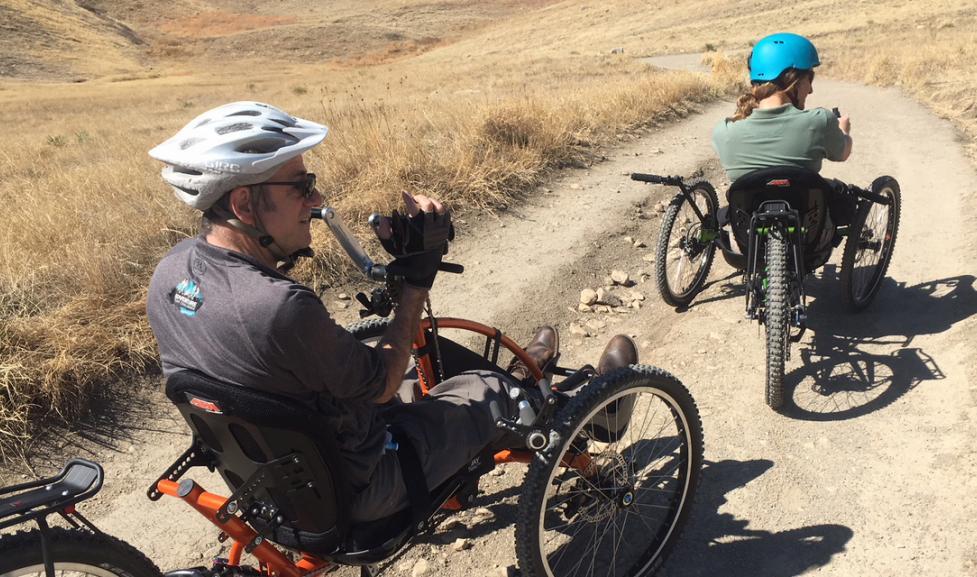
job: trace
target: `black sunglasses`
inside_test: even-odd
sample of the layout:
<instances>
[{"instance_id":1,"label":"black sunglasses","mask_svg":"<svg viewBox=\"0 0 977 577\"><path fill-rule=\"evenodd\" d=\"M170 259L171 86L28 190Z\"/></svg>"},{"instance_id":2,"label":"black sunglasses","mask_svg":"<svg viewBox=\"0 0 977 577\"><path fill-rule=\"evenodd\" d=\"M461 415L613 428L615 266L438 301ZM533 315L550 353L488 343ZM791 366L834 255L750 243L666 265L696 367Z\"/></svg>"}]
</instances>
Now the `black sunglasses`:
<instances>
[{"instance_id":1,"label":"black sunglasses","mask_svg":"<svg viewBox=\"0 0 977 577\"><path fill-rule=\"evenodd\" d=\"M302 180L292 181L272 181L257 183L261 185L289 185L293 186L301 191L304 198L309 199L315 194L316 176L314 173L306 173Z\"/></svg>"}]
</instances>

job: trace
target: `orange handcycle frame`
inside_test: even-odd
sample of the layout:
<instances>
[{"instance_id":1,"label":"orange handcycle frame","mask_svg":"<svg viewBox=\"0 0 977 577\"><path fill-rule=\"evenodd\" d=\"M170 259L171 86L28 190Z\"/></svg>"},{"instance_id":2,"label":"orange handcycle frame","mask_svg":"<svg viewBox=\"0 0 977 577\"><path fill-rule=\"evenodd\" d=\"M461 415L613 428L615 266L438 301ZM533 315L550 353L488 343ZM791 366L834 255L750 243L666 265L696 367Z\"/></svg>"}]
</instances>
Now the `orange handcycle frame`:
<instances>
[{"instance_id":1,"label":"orange handcycle frame","mask_svg":"<svg viewBox=\"0 0 977 577\"><path fill-rule=\"evenodd\" d=\"M287 577L297 577L307 573L327 570L334 565L331 561L303 552L295 562L284 554L275 546L263 538L243 520L233 514L223 523L218 518L217 513L227 501L227 497L207 492L194 481L175 482L161 478L156 486L160 493L181 499L221 530L219 540L232 539L232 543L226 564L230 566L239 566L246 547L251 544L250 554L258 560L260 571L270 576ZM436 383L434 361L428 351L428 335L432 328L462 330L492 338L530 368L532 378L538 382L544 379L544 374L523 348L496 328L474 321L458 318L445 317L436 319L424 318L413 344L420 389L425 396ZM495 454L495 463L530 463L533 452L527 449L502 450ZM564 464L575 469L587 470L590 465L590 456L585 453L575 456ZM442 510L459 510L463 506L453 497L442 505Z\"/></svg>"}]
</instances>

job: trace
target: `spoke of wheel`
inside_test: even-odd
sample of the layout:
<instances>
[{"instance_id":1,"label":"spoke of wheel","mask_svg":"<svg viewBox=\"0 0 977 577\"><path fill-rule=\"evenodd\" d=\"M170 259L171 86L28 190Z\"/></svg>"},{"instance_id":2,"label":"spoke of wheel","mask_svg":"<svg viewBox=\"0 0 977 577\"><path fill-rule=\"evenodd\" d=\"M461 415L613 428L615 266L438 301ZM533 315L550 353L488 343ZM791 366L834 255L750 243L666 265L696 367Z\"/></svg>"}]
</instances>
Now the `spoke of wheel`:
<instances>
[{"instance_id":1,"label":"spoke of wheel","mask_svg":"<svg viewBox=\"0 0 977 577\"><path fill-rule=\"evenodd\" d=\"M634 515L646 528L651 534L655 534L657 532L652 527L648 525L647 521L645 521L644 517L633 510L626 510L626 514L630 515Z\"/></svg>"},{"instance_id":2,"label":"spoke of wheel","mask_svg":"<svg viewBox=\"0 0 977 577\"><path fill-rule=\"evenodd\" d=\"M579 533L588 525L585 523L582 524L568 537L566 542L563 546L557 558L550 566L555 568L569 549L571 548L566 545L572 543ZM543 545L548 545L558 535L554 535L547 541ZM544 551L543 555L547 555ZM577 523L584 521L582 520Z\"/></svg>"},{"instance_id":3,"label":"spoke of wheel","mask_svg":"<svg viewBox=\"0 0 977 577\"><path fill-rule=\"evenodd\" d=\"M572 575L575 576L579 570L586 556L581 554L579 559L572 569ZM569 550L569 547L564 547L564 551ZM596 538L596 529L593 536ZM555 575L555 570L554 573Z\"/></svg>"},{"instance_id":4,"label":"spoke of wheel","mask_svg":"<svg viewBox=\"0 0 977 577\"><path fill-rule=\"evenodd\" d=\"M639 503L636 501L631 505L641 508L646 508L671 510L673 508L670 506L658 505L647 503Z\"/></svg>"},{"instance_id":5,"label":"spoke of wheel","mask_svg":"<svg viewBox=\"0 0 977 577\"><path fill-rule=\"evenodd\" d=\"M674 474L680 467L684 460L676 455L674 464L668 469L663 469L660 471L656 471L653 465L673 455L670 453L663 455L658 458L651 461L643 468L650 468L649 472L656 472L656 475L640 475L635 474L634 481L655 479L674 478ZM680 445L680 441L676 442Z\"/></svg>"},{"instance_id":6,"label":"spoke of wheel","mask_svg":"<svg viewBox=\"0 0 977 577\"><path fill-rule=\"evenodd\" d=\"M627 431L630 449L636 447L636 441L634 437L634 428L629 422ZM632 413L630 418L633 419L635 415L642 411L639 401L642 400L639 398L637 393L634 393L635 399ZM632 459L627 464L629 471L630 477L633 481L635 475L634 464L634 460ZM644 414L647 414L648 410L644 408Z\"/></svg>"},{"instance_id":7,"label":"spoke of wheel","mask_svg":"<svg viewBox=\"0 0 977 577\"><path fill-rule=\"evenodd\" d=\"M589 521L585 519L581 518L561 525L557 525L552 527L547 528L543 527L545 531L557 531L564 528L570 527L574 525L583 524L575 530L579 532Z\"/></svg>"},{"instance_id":8,"label":"spoke of wheel","mask_svg":"<svg viewBox=\"0 0 977 577\"><path fill-rule=\"evenodd\" d=\"M629 437L630 443L629 447L631 448L633 453L641 439L639 437L635 440L635 430L638 428L632 425L629 428ZM635 460L632 458L627 460L627 465L630 478L634 478L636 474L635 467ZM646 409L644 413L643 421L645 419L650 411ZM632 418L635 416L632 413Z\"/></svg>"},{"instance_id":9,"label":"spoke of wheel","mask_svg":"<svg viewBox=\"0 0 977 577\"><path fill-rule=\"evenodd\" d=\"M668 420L664 419L661 427L657 431L655 436L656 440L650 449L653 451L658 448L660 440L660 436L662 432L669 424ZM637 460L637 455L631 460L633 465ZM641 438L645 438L642 432ZM634 470L632 467L632 473Z\"/></svg>"},{"instance_id":10,"label":"spoke of wheel","mask_svg":"<svg viewBox=\"0 0 977 577\"><path fill-rule=\"evenodd\" d=\"M684 292L684 285L677 284L681 282L683 266L685 259L684 249L678 259L676 275L676 286L683 287L680 292Z\"/></svg>"},{"instance_id":11,"label":"spoke of wheel","mask_svg":"<svg viewBox=\"0 0 977 577\"><path fill-rule=\"evenodd\" d=\"M595 564L598 551L601 543L603 543L604 538L606 535L608 530L612 525L612 519L609 519L604 529L601 533L600 538L596 541L592 552L591 559L589 575L594 575Z\"/></svg>"},{"instance_id":12,"label":"spoke of wheel","mask_svg":"<svg viewBox=\"0 0 977 577\"><path fill-rule=\"evenodd\" d=\"M646 411L639 429L637 440L632 442L633 447L644 438L643 434L649 415L653 412L649 411ZM630 466L631 464L631 472L632 476L636 475L634 467L635 459L631 459ZM657 416L658 410L657 405L651 417Z\"/></svg>"},{"instance_id":13,"label":"spoke of wheel","mask_svg":"<svg viewBox=\"0 0 977 577\"><path fill-rule=\"evenodd\" d=\"M618 527L617 522L619 515L615 514L612 518L614 524L615 532L618 536L613 544L611 559L612 574L616 576L617 564L617 554L619 550L621 542L624 540L625 530L624 532L625 526Z\"/></svg>"},{"instance_id":14,"label":"spoke of wheel","mask_svg":"<svg viewBox=\"0 0 977 577\"><path fill-rule=\"evenodd\" d=\"M573 474L578 478L582 480L593 489L597 491L600 495L606 499L610 498L602 491L597 488L594 484L578 471L571 468L566 469ZM575 448L572 443L571 442L571 447Z\"/></svg>"},{"instance_id":15,"label":"spoke of wheel","mask_svg":"<svg viewBox=\"0 0 977 577\"><path fill-rule=\"evenodd\" d=\"M586 550L584 550L581 555L579 560L575 567L573 575L576 575L578 570L582 565L587 556L586 555ZM597 539L597 528L595 525L593 537L593 541L596 545Z\"/></svg>"}]
</instances>

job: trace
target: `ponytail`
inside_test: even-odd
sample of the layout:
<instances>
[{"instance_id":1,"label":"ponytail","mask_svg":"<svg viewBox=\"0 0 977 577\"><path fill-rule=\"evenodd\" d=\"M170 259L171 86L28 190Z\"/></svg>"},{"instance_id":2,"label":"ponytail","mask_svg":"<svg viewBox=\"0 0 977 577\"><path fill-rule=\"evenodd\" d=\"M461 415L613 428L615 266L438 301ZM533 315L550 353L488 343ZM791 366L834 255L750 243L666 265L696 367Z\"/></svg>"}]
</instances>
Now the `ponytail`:
<instances>
[{"instance_id":1,"label":"ponytail","mask_svg":"<svg viewBox=\"0 0 977 577\"><path fill-rule=\"evenodd\" d=\"M739 97L736 110L733 116L727 119L732 122L742 120L750 116L758 106L761 101L778 93L783 93L796 107L797 103L796 87L799 80L812 73L811 71L792 68L788 68L774 81L751 85L750 91Z\"/></svg>"}]
</instances>

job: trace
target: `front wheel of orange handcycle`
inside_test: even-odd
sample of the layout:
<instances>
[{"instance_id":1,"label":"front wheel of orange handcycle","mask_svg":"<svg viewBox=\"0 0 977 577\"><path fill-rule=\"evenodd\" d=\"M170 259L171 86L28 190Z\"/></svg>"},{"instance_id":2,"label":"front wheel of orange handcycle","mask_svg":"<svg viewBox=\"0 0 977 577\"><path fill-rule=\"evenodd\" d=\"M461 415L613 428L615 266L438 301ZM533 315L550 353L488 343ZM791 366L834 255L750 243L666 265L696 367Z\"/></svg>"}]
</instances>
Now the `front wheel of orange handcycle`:
<instances>
[{"instance_id":1,"label":"front wheel of orange handcycle","mask_svg":"<svg viewBox=\"0 0 977 577\"><path fill-rule=\"evenodd\" d=\"M635 365L591 380L553 419L548 447L538 452L529 467L519 504L516 531L517 552L523 576L556 577L579 574L633 576L650 575L660 567L678 538L687 519L703 461L703 439L700 419L694 400L684 386L670 374L654 367Z\"/></svg>"},{"instance_id":2,"label":"front wheel of orange handcycle","mask_svg":"<svg viewBox=\"0 0 977 577\"><path fill-rule=\"evenodd\" d=\"M529 462L529 466L521 492L516 523L516 553L523 576L556 577L579 574L635 576L652 574L659 568L682 532L697 485L704 455L701 421L691 393L674 377L661 369L635 364L598 377L589 366L574 370L551 366L555 379L541 382L552 391L552 410L543 410L533 423L499 422L500 426L525 435L526 447L497 453L495 462ZM495 329L461 319L428 319L421 324L431 358L418 358L418 374L424 382L425 362L438 381L467 368L458 362L467 352L467 364L496 360L492 339L517 355L522 350ZM356 323L347 329L362 342L373 343L382 335L388 323L384 318ZM457 336L458 331L475 335L467 339ZM477 346L480 336L487 339L484 348ZM468 348L457 344L467 340Z\"/></svg>"}]
</instances>

